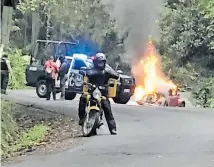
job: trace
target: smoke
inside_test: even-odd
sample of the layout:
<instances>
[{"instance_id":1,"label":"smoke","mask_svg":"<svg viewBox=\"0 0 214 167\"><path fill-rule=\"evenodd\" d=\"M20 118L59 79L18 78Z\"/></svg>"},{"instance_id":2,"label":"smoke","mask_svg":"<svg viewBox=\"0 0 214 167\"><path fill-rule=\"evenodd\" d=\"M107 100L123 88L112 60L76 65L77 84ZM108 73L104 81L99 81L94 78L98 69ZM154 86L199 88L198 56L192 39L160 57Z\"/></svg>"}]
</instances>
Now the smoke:
<instances>
[{"instance_id":1,"label":"smoke","mask_svg":"<svg viewBox=\"0 0 214 167\"><path fill-rule=\"evenodd\" d=\"M148 38L150 35L154 37L158 37L158 26L155 21L158 19L161 9L163 6L163 0L101 0L105 6L109 7L108 11L112 18L116 20L118 32L119 37L123 37L127 34L128 36L126 37L124 42L125 46L125 53L122 58L124 60L129 62L134 60L135 62L139 60L142 56L146 48L148 42Z\"/></svg>"}]
</instances>

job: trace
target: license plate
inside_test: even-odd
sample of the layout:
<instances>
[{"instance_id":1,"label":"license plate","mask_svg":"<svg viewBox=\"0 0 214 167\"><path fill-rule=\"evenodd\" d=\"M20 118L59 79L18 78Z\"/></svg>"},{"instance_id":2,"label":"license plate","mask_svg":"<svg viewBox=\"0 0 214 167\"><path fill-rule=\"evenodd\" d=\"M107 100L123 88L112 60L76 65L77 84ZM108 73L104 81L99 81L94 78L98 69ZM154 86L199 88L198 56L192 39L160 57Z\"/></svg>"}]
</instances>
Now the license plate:
<instances>
[{"instance_id":1,"label":"license plate","mask_svg":"<svg viewBox=\"0 0 214 167\"><path fill-rule=\"evenodd\" d=\"M30 67L29 70L32 71L37 71L37 67Z\"/></svg>"},{"instance_id":2,"label":"license plate","mask_svg":"<svg viewBox=\"0 0 214 167\"><path fill-rule=\"evenodd\" d=\"M130 91L130 89L124 89L125 94L126 93L129 93Z\"/></svg>"}]
</instances>

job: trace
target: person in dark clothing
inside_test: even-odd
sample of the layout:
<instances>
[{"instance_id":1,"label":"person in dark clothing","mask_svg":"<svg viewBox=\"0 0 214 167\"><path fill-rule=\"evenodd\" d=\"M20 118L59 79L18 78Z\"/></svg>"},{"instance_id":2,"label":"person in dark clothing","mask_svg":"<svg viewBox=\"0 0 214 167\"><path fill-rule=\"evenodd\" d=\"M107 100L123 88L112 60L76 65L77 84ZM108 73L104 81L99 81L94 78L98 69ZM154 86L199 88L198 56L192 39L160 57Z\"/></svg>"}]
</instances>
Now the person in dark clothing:
<instances>
[{"instance_id":1,"label":"person in dark clothing","mask_svg":"<svg viewBox=\"0 0 214 167\"><path fill-rule=\"evenodd\" d=\"M9 73L13 72L12 71L9 60L8 59L8 55L4 54L1 59L1 93L3 94L7 94L6 90L8 85L9 79Z\"/></svg>"},{"instance_id":2,"label":"person in dark clothing","mask_svg":"<svg viewBox=\"0 0 214 167\"><path fill-rule=\"evenodd\" d=\"M52 56L51 56L48 61L45 62L44 69L46 73L46 78L47 94L47 99L45 100L50 100L50 95L52 91L53 99L56 100L56 87L55 89L56 74L57 74L59 70L57 65L54 61L54 57Z\"/></svg>"},{"instance_id":3,"label":"person in dark clothing","mask_svg":"<svg viewBox=\"0 0 214 167\"><path fill-rule=\"evenodd\" d=\"M87 77L88 75L89 83L106 86L108 83L108 81L110 78L117 79L119 78L118 74L113 71L111 71L107 70L106 65L106 58L104 54L102 53L98 53L91 59L93 60L94 68L92 69L87 69L86 72ZM109 130L112 135L116 135L116 123L113 116L110 102L108 98L108 92L102 92L102 95L107 97L106 101L103 101L102 103L102 107L104 111L104 113L108 126ZM80 98L79 107L79 120L80 118L79 125L81 125L82 126L84 121L86 104L86 98L83 94Z\"/></svg>"},{"instance_id":4,"label":"person in dark clothing","mask_svg":"<svg viewBox=\"0 0 214 167\"><path fill-rule=\"evenodd\" d=\"M61 63L59 70L59 76L58 76L60 79L60 83L61 95L61 99L64 100L65 98L65 84L67 79L67 75L65 74L67 74L69 69L65 58L64 56L60 56L59 59Z\"/></svg>"}]
</instances>

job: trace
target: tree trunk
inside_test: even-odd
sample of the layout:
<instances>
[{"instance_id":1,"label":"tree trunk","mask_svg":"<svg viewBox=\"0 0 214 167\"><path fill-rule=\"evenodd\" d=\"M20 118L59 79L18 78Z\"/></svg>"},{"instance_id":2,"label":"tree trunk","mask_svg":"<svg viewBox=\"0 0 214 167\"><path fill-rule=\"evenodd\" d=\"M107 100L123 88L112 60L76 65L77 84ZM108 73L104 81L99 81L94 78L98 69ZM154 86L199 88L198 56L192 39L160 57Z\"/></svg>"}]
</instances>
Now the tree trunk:
<instances>
[{"instance_id":1,"label":"tree trunk","mask_svg":"<svg viewBox=\"0 0 214 167\"><path fill-rule=\"evenodd\" d=\"M1 0L0 1L1 10L0 15L0 44L2 44L2 19L3 5ZM0 54L1 54L1 53L0 52Z\"/></svg>"},{"instance_id":2,"label":"tree trunk","mask_svg":"<svg viewBox=\"0 0 214 167\"><path fill-rule=\"evenodd\" d=\"M2 26L1 32L2 30L1 39L1 43L5 44L5 45L9 44L10 30L11 30L12 22L12 18L13 8L11 7L4 6L3 9L2 18L2 22L1 26Z\"/></svg>"},{"instance_id":3,"label":"tree trunk","mask_svg":"<svg viewBox=\"0 0 214 167\"><path fill-rule=\"evenodd\" d=\"M38 13L32 13L32 30L31 43L32 47L34 47L37 39L38 37L39 32L40 28L39 16Z\"/></svg>"},{"instance_id":4,"label":"tree trunk","mask_svg":"<svg viewBox=\"0 0 214 167\"><path fill-rule=\"evenodd\" d=\"M50 9L48 9L47 20L46 34L46 40L50 40L50 27L51 29L50 20Z\"/></svg>"}]
</instances>

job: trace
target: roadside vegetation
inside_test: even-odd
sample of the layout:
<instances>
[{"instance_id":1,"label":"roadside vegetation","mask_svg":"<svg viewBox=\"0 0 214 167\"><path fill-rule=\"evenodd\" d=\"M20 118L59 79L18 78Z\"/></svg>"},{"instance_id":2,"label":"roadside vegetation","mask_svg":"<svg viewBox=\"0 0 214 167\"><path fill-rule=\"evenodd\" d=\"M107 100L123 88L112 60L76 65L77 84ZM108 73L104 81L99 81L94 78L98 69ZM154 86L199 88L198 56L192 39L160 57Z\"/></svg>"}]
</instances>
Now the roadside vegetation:
<instances>
[{"instance_id":1,"label":"roadside vegetation","mask_svg":"<svg viewBox=\"0 0 214 167\"><path fill-rule=\"evenodd\" d=\"M78 126L75 121L71 118L63 115L48 111L44 111L43 109L38 109L34 107L30 106L17 104L11 101L6 101L3 99L1 99L1 160L5 161L13 157L28 153L37 150L43 152L55 151L59 151L58 145L63 143L67 146L63 148L65 149L71 146L70 144L74 142L76 137L80 136L80 130Z\"/></svg>"},{"instance_id":2,"label":"roadside vegetation","mask_svg":"<svg viewBox=\"0 0 214 167\"><path fill-rule=\"evenodd\" d=\"M184 1L176 0L168 0L159 22L160 26L160 30L161 36L159 44L159 48L160 52L164 57L167 63L165 66L165 73L171 68L171 78L180 84L184 88L192 88L193 97L197 100L196 105L203 107L213 107L214 89L213 78L214 80L214 10L214 1L208 0L188 0Z\"/></svg>"},{"instance_id":3,"label":"roadside vegetation","mask_svg":"<svg viewBox=\"0 0 214 167\"><path fill-rule=\"evenodd\" d=\"M25 72L26 66L29 62L29 56L25 55L22 54L22 50L20 49L14 49L8 48L7 52L9 59L9 60L11 63L12 72L10 76L9 85L8 85L10 89L19 89L26 88L25 83Z\"/></svg>"}]
</instances>

